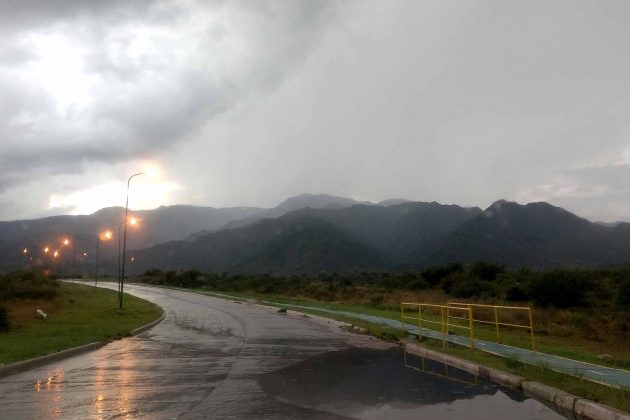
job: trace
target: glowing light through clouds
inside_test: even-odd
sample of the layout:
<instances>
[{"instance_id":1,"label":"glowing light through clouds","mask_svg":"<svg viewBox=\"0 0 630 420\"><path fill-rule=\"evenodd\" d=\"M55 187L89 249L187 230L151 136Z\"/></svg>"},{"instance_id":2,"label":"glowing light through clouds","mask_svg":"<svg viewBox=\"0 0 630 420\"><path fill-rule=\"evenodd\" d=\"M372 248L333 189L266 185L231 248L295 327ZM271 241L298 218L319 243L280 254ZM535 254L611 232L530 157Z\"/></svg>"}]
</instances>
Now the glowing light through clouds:
<instances>
[{"instance_id":1,"label":"glowing light through clouds","mask_svg":"<svg viewBox=\"0 0 630 420\"><path fill-rule=\"evenodd\" d=\"M0 1L0 221L53 215L91 213L103 207L124 205L126 177L139 171L148 174L135 180L129 204L133 210L180 203L219 207L241 205L271 207L290 196L305 193L326 193L373 201L398 198L485 207L496 200L546 200L594 220L630 220L630 124L629 82L630 2L626 0L592 1L434 1L416 0L366 1L294 0L258 1L149 0L143 1ZM151 179L146 161L162 167L160 177Z\"/></svg>"}]
</instances>

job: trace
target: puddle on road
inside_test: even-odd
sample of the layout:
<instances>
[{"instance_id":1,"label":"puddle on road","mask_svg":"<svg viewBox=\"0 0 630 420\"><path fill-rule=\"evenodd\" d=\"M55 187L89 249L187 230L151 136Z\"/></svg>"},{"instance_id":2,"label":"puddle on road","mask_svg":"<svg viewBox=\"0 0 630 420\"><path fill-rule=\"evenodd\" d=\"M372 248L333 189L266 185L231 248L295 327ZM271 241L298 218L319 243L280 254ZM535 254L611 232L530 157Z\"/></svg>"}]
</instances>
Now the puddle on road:
<instances>
[{"instance_id":1,"label":"puddle on road","mask_svg":"<svg viewBox=\"0 0 630 420\"><path fill-rule=\"evenodd\" d=\"M371 419L387 418L392 419L422 418L443 419L461 418L472 419L558 419L563 417L537 400L529 398L520 392L493 383L439 362L404 353L400 348L385 350L353 348L346 350L326 353L259 377L259 384L268 397L293 406L344 417Z\"/></svg>"}]
</instances>

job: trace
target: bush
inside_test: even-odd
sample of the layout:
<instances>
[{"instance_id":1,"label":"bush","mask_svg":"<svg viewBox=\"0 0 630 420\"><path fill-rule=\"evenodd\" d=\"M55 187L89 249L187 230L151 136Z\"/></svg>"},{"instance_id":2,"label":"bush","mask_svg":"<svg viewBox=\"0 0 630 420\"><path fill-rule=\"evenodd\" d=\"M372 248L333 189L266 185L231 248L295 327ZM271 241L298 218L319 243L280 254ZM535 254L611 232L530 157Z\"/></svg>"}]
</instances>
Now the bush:
<instances>
[{"instance_id":1,"label":"bush","mask_svg":"<svg viewBox=\"0 0 630 420\"><path fill-rule=\"evenodd\" d=\"M41 271L20 271L5 274L0 279L0 300L19 299L52 299L58 295L58 282L46 277Z\"/></svg>"},{"instance_id":2,"label":"bush","mask_svg":"<svg viewBox=\"0 0 630 420\"><path fill-rule=\"evenodd\" d=\"M408 284L408 288L411 290L422 290L430 287L429 283L425 280L421 278L414 280Z\"/></svg>"},{"instance_id":3,"label":"bush","mask_svg":"<svg viewBox=\"0 0 630 420\"><path fill-rule=\"evenodd\" d=\"M535 275L530 283L530 288L529 293L534 303L538 306L553 306L558 308L579 307L589 306L588 296L594 286L594 282L587 273L577 271L559 270L545 272L539 273Z\"/></svg>"},{"instance_id":4,"label":"bush","mask_svg":"<svg viewBox=\"0 0 630 420\"><path fill-rule=\"evenodd\" d=\"M442 289L445 293L450 294L455 284L468 281L468 276L466 272L460 271L462 272L455 272L445 277L441 280L440 285Z\"/></svg>"},{"instance_id":5,"label":"bush","mask_svg":"<svg viewBox=\"0 0 630 420\"><path fill-rule=\"evenodd\" d=\"M616 303L618 307L623 308L630 308L630 278L625 278L620 282L617 293L616 299Z\"/></svg>"},{"instance_id":6,"label":"bush","mask_svg":"<svg viewBox=\"0 0 630 420\"><path fill-rule=\"evenodd\" d=\"M495 289L493 285L490 281L475 279L456 282L453 286L451 292L452 295L459 298L468 298L492 295L495 295Z\"/></svg>"},{"instance_id":7,"label":"bush","mask_svg":"<svg viewBox=\"0 0 630 420\"><path fill-rule=\"evenodd\" d=\"M5 306L0 305L0 332L7 332L9 331L11 326L10 324L10 320L8 310Z\"/></svg>"},{"instance_id":8,"label":"bush","mask_svg":"<svg viewBox=\"0 0 630 420\"><path fill-rule=\"evenodd\" d=\"M520 271L502 273L498 278L498 284L505 299L509 301L530 301L530 290L529 283L530 285L532 275L530 271L524 269L518 270Z\"/></svg>"},{"instance_id":9,"label":"bush","mask_svg":"<svg viewBox=\"0 0 630 420\"><path fill-rule=\"evenodd\" d=\"M455 273L463 272L463 268L461 264L457 263L451 263L443 265L430 267L422 271L421 275L432 287L438 284L448 276Z\"/></svg>"},{"instance_id":10,"label":"bush","mask_svg":"<svg viewBox=\"0 0 630 420\"><path fill-rule=\"evenodd\" d=\"M478 261L471 266L469 271L472 276L478 279L489 281L494 281L498 275L505 272L505 266L501 264L494 263L482 261Z\"/></svg>"},{"instance_id":11,"label":"bush","mask_svg":"<svg viewBox=\"0 0 630 420\"><path fill-rule=\"evenodd\" d=\"M526 286L517 282L514 282L506 288L505 292L505 296L506 300L511 301L525 301L529 300L529 294L528 290Z\"/></svg>"}]
</instances>

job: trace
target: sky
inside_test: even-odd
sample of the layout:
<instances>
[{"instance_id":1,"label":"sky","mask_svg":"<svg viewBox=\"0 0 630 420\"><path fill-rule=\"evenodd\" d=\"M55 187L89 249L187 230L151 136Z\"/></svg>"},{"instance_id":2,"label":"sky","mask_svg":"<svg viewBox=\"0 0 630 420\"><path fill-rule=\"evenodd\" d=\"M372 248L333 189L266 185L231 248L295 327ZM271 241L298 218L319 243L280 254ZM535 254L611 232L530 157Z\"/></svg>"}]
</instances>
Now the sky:
<instances>
[{"instance_id":1,"label":"sky","mask_svg":"<svg viewBox=\"0 0 630 420\"><path fill-rule=\"evenodd\" d=\"M0 221L64 214L89 214L103 207L125 204L127 177L140 171L158 174L133 178L129 198L130 208L149 208L174 204L272 207L288 197L306 193L325 193L372 201L395 198L484 207L501 198L522 203L544 200L594 221L630 220L630 1L547 0L273 1L202 1L0 0L0 195Z\"/></svg>"}]
</instances>

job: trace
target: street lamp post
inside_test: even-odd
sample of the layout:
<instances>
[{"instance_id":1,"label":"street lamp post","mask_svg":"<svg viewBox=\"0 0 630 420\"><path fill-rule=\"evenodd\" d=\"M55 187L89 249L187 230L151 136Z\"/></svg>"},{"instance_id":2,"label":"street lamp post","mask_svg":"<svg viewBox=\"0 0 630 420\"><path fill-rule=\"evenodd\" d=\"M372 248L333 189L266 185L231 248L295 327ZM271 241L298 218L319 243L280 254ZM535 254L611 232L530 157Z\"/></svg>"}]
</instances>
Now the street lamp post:
<instances>
[{"instance_id":1,"label":"street lamp post","mask_svg":"<svg viewBox=\"0 0 630 420\"><path fill-rule=\"evenodd\" d=\"M99 246L100 240L108 240L112 238L112 232L109 230L106 231L98 234L96 240L96 260L95 281L95 289L97 288L98 278L98 274L99 252Z\"/></svg>"},{"instance_id":2,"label":"street lamp post","mask_svg":"<svg viewBox=\"0 0 630 420\"><path fill-rule=\"evenodd\" d=\"M75 244L75 240L73 237L72 242L72 280L74 283L74 262ZM62 245L65 247L69 246L70 245L70 241L67 237L62 241ZM67 266L65 263L64 265L67 267Z\"/></svg>"},{"instance_id":3,"label":"street lamp post","mask_svg":"<svg viewBox=\"0 0 630 420\"><path fill-rule=\"evenodd\" d=\"M73 249L72 262L72 281L74 284L75 280L75 269L76 251L76 242L74 239L72 242Z\"/></svg>"},{"instance_id":4,"label":"street lamp post","mask_svg":"<svg viewBox=\"0 0 630 420\"><path fill-rule=\"evenodd\" d=\"M118 283L118 288L119 298L120 300L121 286L121 227L124 225L119 223L118 228L118 277L117 275Z\"/></svg>"},{"instance_id":5,"label":"street lamp post","mask_svg":"<svg viewBox=\"0 0 630 420\"><path fill-rule=\"evenodd\" d=\"M126 246L127 229L128 215L128 205L129 193L130 181L136 176L143 175L145 174L141 172L131 175L128 180L126 200L125 213L124 228L123 241L122 264L120 285L119 304L119 309L123 309L123 295L125 272Z\"/></svg>"},{"instance_id":6,"label":"street lamp post","mask_svg":"<svg viewBox=\"0 0 630 420\"><path fill-rule=\"evenodd\" d=\"M99 249L100 235L97 235L96 242L96 252L95 271L95 283L94 285L96 291L98 280L98 267Z\"/></svg>"}]
</instances>

